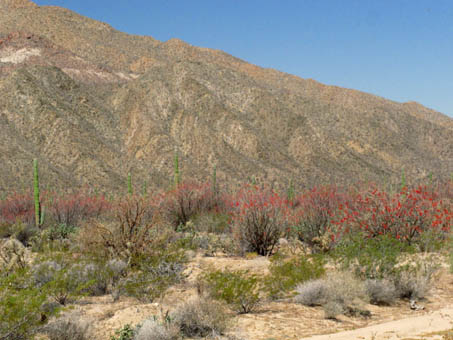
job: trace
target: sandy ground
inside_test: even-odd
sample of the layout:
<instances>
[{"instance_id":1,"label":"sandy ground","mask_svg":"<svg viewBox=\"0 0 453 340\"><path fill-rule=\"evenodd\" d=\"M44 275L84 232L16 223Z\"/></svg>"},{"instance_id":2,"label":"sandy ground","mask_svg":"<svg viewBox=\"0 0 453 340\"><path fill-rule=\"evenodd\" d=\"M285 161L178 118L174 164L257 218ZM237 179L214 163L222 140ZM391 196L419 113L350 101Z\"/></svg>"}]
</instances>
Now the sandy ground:
<instances>
[{"instance_id":1,"label":"sandy ground","mask_svg":"<svg viewBox=\"0 0 453 340\"><path fill-rule=\"evenodd\" d=\"M307 307L287 301L263 303L255 313L235 316L230 333L243 340L300 340L304 339L317 340L325 339L340 340L362 339L367 340L401 339L406 340L424 339L429 340L442 339L442 332L453 328L453 275L444 267L437 275L430 296L424 301L420 302L426 309L413 312L409 307L409 301L400 301L392 306L383 307L371 305L366 306L372 313L371 318L349 317L342 316L337 320L327 320L321 307ZM92 325L93 339L100 340L109 340L114 331L128 323L135 325L147 318L174 310L176 306L196 294L196 276L208 267L236 269L247 269L257 274L264 274L268 271L269 259L261 257L249 260L241 258L219 257L203 257L199 254L190 263L186 271L188 275L187 282L171 288L162 300L147 304L131 298L122 297L115 303L111 296L85 298L75 305L73 309Z\"/></svg>"}]
</instances>

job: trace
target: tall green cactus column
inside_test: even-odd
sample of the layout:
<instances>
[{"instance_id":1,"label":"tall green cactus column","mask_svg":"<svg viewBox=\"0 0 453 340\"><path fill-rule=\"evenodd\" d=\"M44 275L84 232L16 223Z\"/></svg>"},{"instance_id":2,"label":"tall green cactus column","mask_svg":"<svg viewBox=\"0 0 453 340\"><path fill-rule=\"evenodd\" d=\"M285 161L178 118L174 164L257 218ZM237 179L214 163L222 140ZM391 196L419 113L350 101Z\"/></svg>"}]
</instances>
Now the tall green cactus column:
<instances>
[{"instance_id":1,"label":"tall green cactus column","mask_svg":"<svg viewBox=\"0 0 453 340\"><path fill-rule=\"evenodd\" d=\"M177 188L180 184L181 180L179 166L179 159L177 150L175 150L174 163L174 187Z\"/></svg>"},{"instance_id":2,"label":"tall green cactus column","mask_svg":"<svg viewBox=\"0 0 453 340\"><path fill-rule=\"evenodd\" d=\"M129 195L132 195L133 193L132 183L131 172L128 172L127 180L128 192Z\"/></svg>"},{"instance_id":3,"label":"tall green cactus column","mask_svg":"<svg viewBox=\"0 0 453 340\"><path fill-rule=\"evenodd\" d=\"M41 213L40 198L39 185L38 164L38 160L34 158L33 163L33 175L34 179L33 183L34 189L34 195L35 215L35 223L36 227L40 227L41 223Z\"/></svg>"}]
</instances>

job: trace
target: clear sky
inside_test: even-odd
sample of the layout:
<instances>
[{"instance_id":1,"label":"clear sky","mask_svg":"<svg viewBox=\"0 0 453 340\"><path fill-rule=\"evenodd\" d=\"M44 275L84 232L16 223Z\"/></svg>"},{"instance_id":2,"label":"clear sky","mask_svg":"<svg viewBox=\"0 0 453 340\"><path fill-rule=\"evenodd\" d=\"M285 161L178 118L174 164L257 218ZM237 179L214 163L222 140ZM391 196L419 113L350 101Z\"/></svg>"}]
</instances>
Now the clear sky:
<instances>
[{"instance_id":1,"label":"clear sky","mask_svg":"<svg viewBox=\"0 0 453 340\"><path fill-rule=\"evenodd\" d=\"M163 42L171 38L179 38L193 45L219 49L259 66L269 67L305 78L312 78L323 83L361 90L401 102L413 100L453 117L453 0L447 0L33 0L39 5L55 5L65 7L84 15L107 23L124 32L150 36Z\"/></svg>"}]
</instances>

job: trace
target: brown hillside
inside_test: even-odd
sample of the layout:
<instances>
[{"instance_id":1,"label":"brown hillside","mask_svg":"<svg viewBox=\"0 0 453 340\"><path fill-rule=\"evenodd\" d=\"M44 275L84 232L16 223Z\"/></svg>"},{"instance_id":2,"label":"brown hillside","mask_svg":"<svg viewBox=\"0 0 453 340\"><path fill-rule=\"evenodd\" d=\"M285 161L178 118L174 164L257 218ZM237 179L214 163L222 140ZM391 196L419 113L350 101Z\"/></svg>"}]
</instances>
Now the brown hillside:
<instances>
[{"instance_id":1,"label":"brown hillside","mask_svg":"<svg viewBox=\"0 0 453 340\"><path fill-rule=\"evenodd\" d=\"M219 178L232 183L243 181L252 176L276 184L286 185L291 178L302 185L329 181L384 180L398 180L403 169L410 179L424 178L432 171L437 176L449 177L453 170L453 119L413 102L402 104L361 92L323 84L247 63L220 51L194 47L177 39L161 42L149 37L135 36L116 31L109 25L89 19L59 7L39 7L27 0L0 0L0 173L0 191L28 185L30 178L31 159L35 157L40 160L43 182L52 185L99 185L108 190L124 188L126 173L131 170L137 186L145 180L158 186L169 185L174 150L178 149L181 156L183 177L206 179L216 163Z\"/></svg>"}]
</instances>

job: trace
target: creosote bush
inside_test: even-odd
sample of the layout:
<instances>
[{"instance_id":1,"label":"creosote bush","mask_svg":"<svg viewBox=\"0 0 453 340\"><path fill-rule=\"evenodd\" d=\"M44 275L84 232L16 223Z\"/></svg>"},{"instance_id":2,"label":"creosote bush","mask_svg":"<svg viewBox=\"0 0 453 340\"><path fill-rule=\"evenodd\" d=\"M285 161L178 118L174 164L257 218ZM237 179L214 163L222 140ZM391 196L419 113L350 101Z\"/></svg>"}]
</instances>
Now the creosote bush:
<instances>
[{"instance_id":1,"label":"creosote bush","mask_svg":"<svg viewBox=\"0 0 453 340\"><path fill-rule=\"evenodd\" d=\"M232 271L226 270L224 271L219 270L215 271L209 271L202 276L199 286L202 290L206 288L211 297L225 302L231 306L237 313L248 313L252 312L260 305L261 301L259 294L260 283L257 276L249 273L248 271Z\"/></svg>"},{"instance_id":2,"label":"creosote bush","mask_svg":"<svg viewBox=\"0 0 453 340\"><path fill-rule=\"evenodd\" d=\"M34 285L28 268L20 269L6 275L6 272L0 272L0 340L21 340L31 338L50 317L58 313L58 308L46 308L47 303L51 289L47 284L40 287Z\"/></svg>"},{"instance_id":3,"label":"creosote bush","mask_svg":"<svg viewBox=\"0 0 453 340\"><path fill-rule=\"evenodd\" d=\"M283 297L296 287L299 283L320 277L325 274L324 263L324 259L319 256L312 257L298 256L291 259L285 259L277 254L271 258L271 264L269 268L270 274L265 277L265 288L270 298L275 299Z\"/></svg>"}]
</instances>

